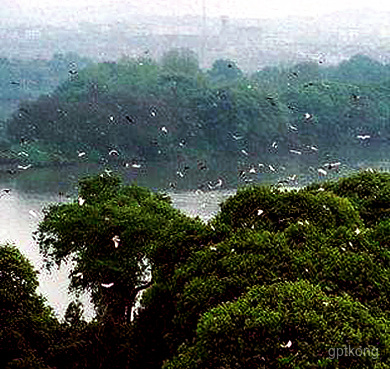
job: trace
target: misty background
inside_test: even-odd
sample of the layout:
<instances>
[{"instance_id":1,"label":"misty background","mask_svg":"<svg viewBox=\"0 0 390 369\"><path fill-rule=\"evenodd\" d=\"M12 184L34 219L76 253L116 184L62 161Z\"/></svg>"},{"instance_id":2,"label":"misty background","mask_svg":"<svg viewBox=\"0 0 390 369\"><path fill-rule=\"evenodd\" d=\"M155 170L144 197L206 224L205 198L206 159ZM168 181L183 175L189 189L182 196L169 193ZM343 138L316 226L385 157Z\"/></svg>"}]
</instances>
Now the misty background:
<instances>
[{"instance_id":1,"label":"misty background","mask_svg":"<svg viewBox=\"0 0 390 369\"><path fill-rule=\"evenodd\" d=\"M390 10L386 4L354 2L290 2L285 4L279 1L266 5L260 3L229 1L220 5L215 1L160 1L144 4L126 1L101 1L97 4L91 1L78 2L70 1L64 3L53 1L4 1L0 14L0 54L4 57L22 59L50 59L53 54L73 52L100 61L116 60L124 56L135 57L146 56L157 59L169 48L189 48L199 55L201 68L209 68L216 59L223 58L233 59L244 72L253 72L266 66L295 63L305 61L317 61L322 64L335 64L357 54L363 54L383 62L389 61L389 50L390 30L389 26Z\"/></svg>"}]
</instances>

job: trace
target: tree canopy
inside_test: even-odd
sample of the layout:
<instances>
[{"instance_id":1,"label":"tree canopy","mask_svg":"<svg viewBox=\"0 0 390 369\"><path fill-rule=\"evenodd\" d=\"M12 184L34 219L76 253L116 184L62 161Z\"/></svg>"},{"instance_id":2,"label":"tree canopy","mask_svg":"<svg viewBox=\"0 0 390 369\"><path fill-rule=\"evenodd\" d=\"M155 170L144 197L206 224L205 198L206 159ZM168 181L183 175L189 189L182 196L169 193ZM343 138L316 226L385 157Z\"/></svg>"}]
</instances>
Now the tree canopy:
<instances>
[{"instance_id":1,"label":"tree canopy","mask_svg":"<svg viewBox=\"0 0 390 369\"><path fill-rule=\"evenodd\" d=\"M195 53L187 49L172 49L157 62L148 58L123 58L115 62L88 64L48 95L43 95L34 101L24 101L10 119L4 123L3 147L8 147L7 156L19 160L22 165L33 164L94 162L111 163L128 168L132 162L140 163L151 172L158 166L161 178L176 178L179 170L183 175L175 181L185 186L186 178L191 178L192 183L206 176L208 180L216 180L216 173L223 171L233 187L237 184L237 168L247 172L259 163L293 168L298 162L304 172L310 177L308 169L343 157L343 166L355 167L359 161L380 160L387 148L389 133L389 67L362 55L358 55L336 66L322 66L312 62L283 67L267 67L251 75L244 74L233 60L217 59L209 70L201 70ZM208 170L206 174L197 170L197 161L208 162ZM257 168L254 179L264 173L264 168ZM19 157L23 150L29 157ZM184 174L180 166L188 167Z\"/></svg>"},{"instance_id":2,"label":"tree canopy","mask_svg":"<svg viewBox=\"0 0 390 369\"><path fill-rule=\"evenodd\" d=\"M20 304L24 319L33 319L38 313L42 317L38 326L33 324L35 337L21 354L26 362L42 362L42 367L71 368L86 367L139 368L275 368L318 367L329 368L389 366L390 288L390 269L388 204L385 200L389 175L375 172L362 172L335 182L326 182L287 192L274 187L247 186L221 204L221 211L208 223L187 217L174 209L166 196L132 185L126 185L113 173L81 179L79 186L79 197L70 203L53 205L47 208L37 234L41 250L49 267L73 259L74 267L70 275L72 289L91 292L98 314L92 322L86 323L82 317L82 307L77 301L70 303L62 323L55 322L33 293L37 283L34 274L14 248L4 247L10 256L1 258L3 271L16 270L20 278L8 278L5 291L28 291L28 298ZM345 347L361 350L359 355L338 354ZM136 294L144 291L136 311ZM13 299L7 311L15 311L17 304ZM10 336L2 334L2 340L10 340Z\"/></svg>"}]
</instances>

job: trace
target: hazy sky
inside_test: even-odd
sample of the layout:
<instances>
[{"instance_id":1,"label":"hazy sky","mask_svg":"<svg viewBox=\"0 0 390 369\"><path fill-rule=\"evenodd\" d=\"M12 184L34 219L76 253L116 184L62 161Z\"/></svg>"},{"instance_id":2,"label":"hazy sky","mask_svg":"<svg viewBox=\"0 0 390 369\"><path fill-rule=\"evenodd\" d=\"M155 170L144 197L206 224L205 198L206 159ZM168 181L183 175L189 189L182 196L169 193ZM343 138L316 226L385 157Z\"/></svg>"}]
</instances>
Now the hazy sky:
<instances>
[{"instance_id":1,"label":"hazy sky","mask_svg":"<svg viewBox=\"0 0 390 369\"><path fill-rule=\"evenodd\" d=\"M71 16L74 20L79 17L86 19L89 12L92 18L104 18L104 14L118 11L122 14L127 13L153 14L158 15L169 15L202 14L202 0L141 0L137 1L133 0L1 0L3 13L6 7L10 12L21 15L27 14L35 18L39 17L45 19L64 19ZM382 0L329 0L325 1L311 0L269 0L265 1L253 0L204 0L208 16L216 16L227 15L231 17L260 18L266 18L285 17L289 15L297 15L310 16L333 12L338 10L357 9L363 9L367 8L386 11L390 11L390 2ZM84 10L89 7L88 11Z\"/></svg>"}]
</instances>

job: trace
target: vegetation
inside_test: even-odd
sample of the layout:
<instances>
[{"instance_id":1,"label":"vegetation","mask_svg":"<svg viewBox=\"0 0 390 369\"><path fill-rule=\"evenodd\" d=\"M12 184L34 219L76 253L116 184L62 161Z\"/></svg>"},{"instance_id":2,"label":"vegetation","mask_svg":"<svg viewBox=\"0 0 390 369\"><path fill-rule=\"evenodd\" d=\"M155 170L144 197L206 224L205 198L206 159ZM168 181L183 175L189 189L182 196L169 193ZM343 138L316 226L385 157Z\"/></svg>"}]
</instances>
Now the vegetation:
<instances>
[{"instance_id":1,"label":"vegetation","mask_svg":"<svg viewBox=\"0 0 390 369\"><path fill-rule=\"evenodd\" d=\"M0 331L2 367L71 368L322 368L390 368L390 302L389 202L385 200L390 176L375 172L362 172L338 181L312 185L298 191L284 192L274 187L248 186L224 202L218 215L207 224L187 217L172 207L168 198L140 187L124 185L119 177L107 173L80 180L79 197L72 203L52 205L47 210L37 232L37 238L48 268L73 259L75 266L70 275L72 291L91 291L98 314L90 324L83 320L81 304L75 302L70 304L63 320L58 323L36 292L36 277L29 264L13 246L0 247L1 285L0 290L2 313ZM131 320L130 315L136 305L136 295L143 290L140 306ZM360 349L360 354L346 354L345 348ZM344 353L334 357L336 348Z\"/></svg>"},{"instance_id":2,"label":"vegetation","mask_svg":"<svg viewBox=\"0 0 390 369\"><path fill-rule=\"evenodd\" d=\"M133 59L123 58L116 62L90 64L76 72L48 95L42 95L36 100L24 101L13 115L4 125L4 147L8 150L6 156L17 159L24 165L32 164L98 162L128 168L135 164L151 170L158 167L160 177L177 177L177 182L184 182L190 176L192 184L199 179L217 180L218 173L223 173L233 187L237 182L237 170L247 172L253 167L248 182L267 171L270 165L281 173L283 167L300 167L300 173L306 172L308 181L318 177L317 168L329 163L342 161L342 166L355 167L359 161L380 161L388 148L390 107L389 92L390 68L365 56L358 55L335 66L324 66L309 62L283 68L268 67L250 76L243 73L232 60L217 59L209 70L201 70L196 56L191 50L175 49L166 53L159 62L146 58ZM205 163L206 171L199 171L199 163Z\"/></svg>"},{"instance_id":3,"label":"vegetation","mask_svg":"<svg viewBox=\"0 0 390 369\"><path fill-rule=\"evenodd\" d=\"M18 250L15 246L3 245L0 249L0 362L1 368L49 368L46 361L55 342L55 334L58 324L51 310L45 306L44 300L35 292L38 285L36 273L29 262Z\"/></svg>"}]
</instances>

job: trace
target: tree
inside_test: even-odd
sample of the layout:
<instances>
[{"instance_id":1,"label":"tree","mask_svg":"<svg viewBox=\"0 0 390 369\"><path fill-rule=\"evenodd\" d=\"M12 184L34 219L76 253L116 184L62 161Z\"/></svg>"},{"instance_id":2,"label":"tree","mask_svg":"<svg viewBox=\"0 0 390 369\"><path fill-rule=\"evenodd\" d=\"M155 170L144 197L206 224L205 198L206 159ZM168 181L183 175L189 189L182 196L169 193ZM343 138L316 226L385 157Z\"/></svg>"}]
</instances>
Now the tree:
<instances>
[{"instance_id":1,"label":"tree","mask_svg":"<svg viewBox=\"0 0 390 369\"><path fill-rule=\"evenodd\" d=\"M208 311L202 315L197 326L196 339L191 343L184 344L180 349L178 355L164 365L164 369L220 368L231 369L238 367L251 368L265 367L269 368L316 367L332 368L361 366L371 368L377 361L386 367L390 361L390 356L386 349L390 343L388 334L389 322L382 318L375 317L362 305L352 300L348 295L337 297L329 296L317 286L313 286L307 281L301 280L293 283L289 282L276 283L270 286L255 286L236 301L224 303ZM334 355L337 348L348 345L355 350L360 347L360 355L344 355L337 358Z\"/></svg>"},{"instance_id":2,"label":"tree","mask_svg":"<svg viewBox=\"0 0 390 369\"><path fill-rule=\"evenodd\" d=\"M176 48L178 49L173 49L165 53L162 57L161 61L162 69L165 73L175 75L181 74L184 75L193 76L197 74L199 70L199 62L196 53L189 49L183 48Z\"/></svg>"},{"instance_id":3,"label":"tree","mask_svg":"<svg viewBox=\"0 0 390 369\"><path fill-rule=\"evenodd\" d=\"M230 60L218 59L213 63L212 67L208 72L209 75L212 81L217 84L220 83L231 83L236 81L243 77L242 71L237 67L236 63Z\"/></svg>"},{"instance_id":4,"label":"tree","mask_svg":"<svg viewBox=\"0 0 390 369\"><path fill-rule=\"evenodd\" d=\"M37 275L31 264L14 245L1 245L0 250L0 367L5 368L49 368L47 361L50 354L50 347L53 343L56 329L58 325L51 311L45 304L45 300L35 292L38 286Z\"/></svg>"},{"instance_id":5,"label":"tree","mask_svg":"<svg viewBox=\"0 0 390 369\"><path fill-rule=\"evenodd\" d=\"M38 230L38 236L41 252L47 260L49 268L55 264L59 264L70 257L75 261L76 265L70 276L72 290L90 290L100 318L111 319L116 322L128 321L138 292L147 288L152 284L151 272L153 267L152 252L162 244L170 232L175 233L179 231L170 227L186 217L176 210L162 197L138 186L122 186L119 177L103 174L80 181L79 201L71 204L54 205L45 210L45 217Z\"/></svg>"}]
</instances>

